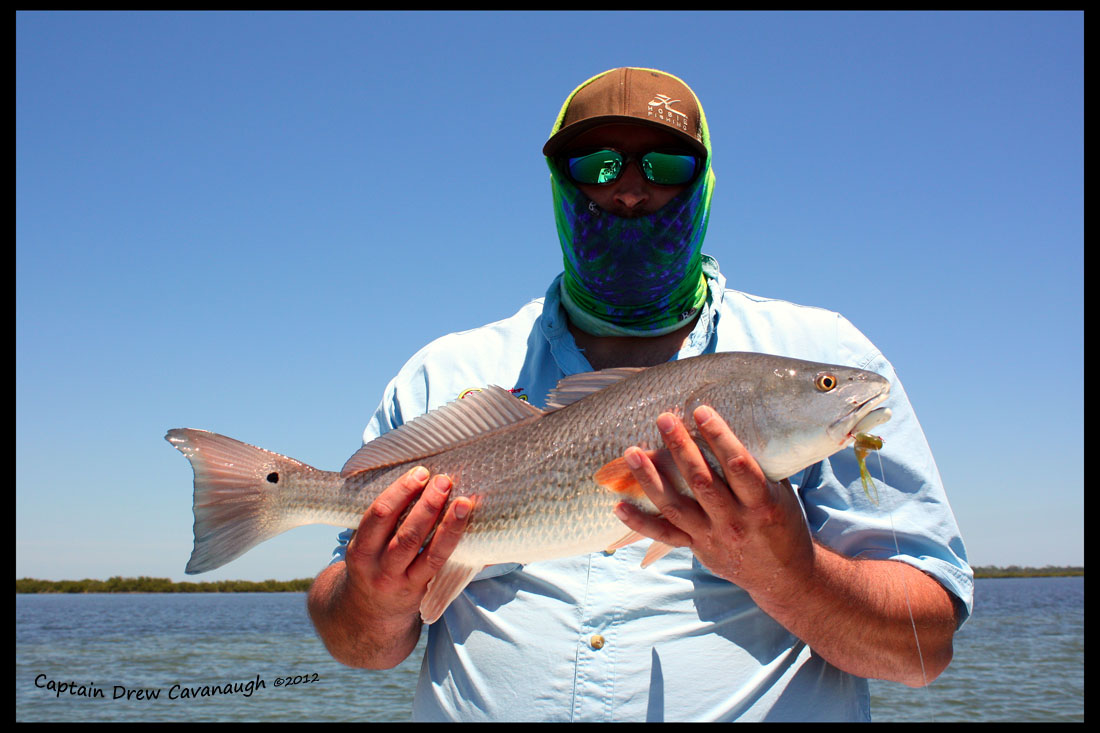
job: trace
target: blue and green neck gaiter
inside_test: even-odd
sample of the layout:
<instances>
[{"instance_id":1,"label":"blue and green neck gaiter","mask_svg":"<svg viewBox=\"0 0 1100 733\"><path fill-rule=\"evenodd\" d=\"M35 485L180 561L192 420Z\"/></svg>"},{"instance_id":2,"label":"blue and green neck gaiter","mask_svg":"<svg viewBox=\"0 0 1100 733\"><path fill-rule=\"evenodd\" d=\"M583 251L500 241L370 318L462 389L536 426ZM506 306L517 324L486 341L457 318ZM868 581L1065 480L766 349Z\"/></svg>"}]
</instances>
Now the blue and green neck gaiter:
<instances>
[{"instance_id":1,"label":"blue and green neck gaiter","mask_svg":"<svg viewBox=\"0 0 1100 733\"><path fill-rule=\"evenodd\" d=\"M705 168L691 186L656 213L638 218L622 218L603 210L581 192L557 167L552 157L547 159L551 174L555 220L565 263L560 296L571 321L585 332L599 336L659 336L676 330L692 319L707 300L708 288L702 269L701 247L706 232L715 177L711 168L709 136L703 118L703 140L708 152ZM552 133L558 131L565 107Z\"/></svg>"},{"instance_id":2,"label":"blue and green neck gaiter","mask_svg":"<svg viewBox=\"0 0 1100 733\"><path fill-rule=\"evenodd\" d=\"M688 188L659 211L644 217L623 218L604 211L582 193L550 163L556 223L563 254L562 302L572 322L586 332L599 336L658 336L678 329L693 318L706 300L708 289L702 270L701 248L707 225L714 177L709 167Z\"/></svg>"}]
</instances>

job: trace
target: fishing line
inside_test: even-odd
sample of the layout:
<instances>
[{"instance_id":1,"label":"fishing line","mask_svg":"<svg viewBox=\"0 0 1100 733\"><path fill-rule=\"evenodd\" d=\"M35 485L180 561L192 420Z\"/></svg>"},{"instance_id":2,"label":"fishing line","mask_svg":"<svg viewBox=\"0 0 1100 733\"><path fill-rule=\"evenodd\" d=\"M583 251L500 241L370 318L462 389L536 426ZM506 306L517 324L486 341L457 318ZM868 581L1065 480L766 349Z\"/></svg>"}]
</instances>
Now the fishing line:
<instances>
[{"instance_id":1,"label":"fishing line","mask_svg":"<svg viewBox=\"0 0 1100 733\"><path fill-rule=\"evenodd\" d=\"M923 687L926 695L930 695L928 688L929 683L927 677L924 661L919 642L919 637L911 604L910 596L907 581L903 572L902 576L903 586L909 617L914 634L915 641L922 674ZM891 525L891 529L897 555L901 555L899 544L897 538L892 515L893 515L892 508L888 513L888 517ZM885 487L884 469L880 452L876 451L878 460L880 467L880 477Z\"/></svg>"}]
</instances>

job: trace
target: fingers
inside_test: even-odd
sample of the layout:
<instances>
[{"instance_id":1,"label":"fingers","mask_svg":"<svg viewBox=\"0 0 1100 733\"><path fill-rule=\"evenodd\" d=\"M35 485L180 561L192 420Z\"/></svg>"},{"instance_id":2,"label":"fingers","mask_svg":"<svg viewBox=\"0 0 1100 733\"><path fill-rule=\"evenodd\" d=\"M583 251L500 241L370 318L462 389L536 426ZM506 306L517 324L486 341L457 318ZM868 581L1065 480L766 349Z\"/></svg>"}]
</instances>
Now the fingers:
<instances>
[{"instance_id":1,"label":"fingers","mask_svg":"<svg viewBox=\"0 0 1100 733\"><path fill-rule=\"evenodd\" d=\"M428 470L416 466L380 494L365 513L348 554L360 559L369 559L383 576L394 578L404 576L419 559L425 540L432 534L447 502L452 486L450 478L445 475L437 475L428 480ZM467 497L455 502L433 537L423 564L438 569L458 544L472 504ZM430 580L431 574L422 581Z\"/></svg>"},{"instance_id":2,"label":"fingers","mask_svg":"<svg viewBox=\"0 0 1100 733\"><path fill-rule=\"evenodd\" d=\"M418 466L408 472L383 491L365 512L354 537L354 551L356 555L373 557L379 555L387 546L400 518L410 504L421 493L428 481L429 473L425 468ZM353 550L349 545L349 553Z\"/></svg>"},{"instance_id":3,"label":"fingers","mask_svg":"<svg viewBox=\"0 0 1100 733\"><path fill-rule=\"evenodd\" d=\"M621 502L614 507L614 513L627 526L645 536L672 546L691 546L691 536L662 516L655 516L648 514L625 502Z\"/></svg>"},{"instance_id":4,"label":"fingers","mask_svg":"<svg viewBox=\"0 0 1100 733\"><path fill-rule=\"evenodd\" d=\"M807 546L810 536L790 483L770 483L758 464L722 418L710 408L701 406L692 414L699 431L693 435L675 415L663 412L656 421L667 450L647 453L637 448L628 448L623 457L635 480L662 516L650 516L640 508L622 502L614 507L616 515L632 530L670 546L688 546L703 565L716 575L749 588L753 583L767 589L778 569L790 566L788 560ZM721 468L722 476L706 462L708 458ZM664 550L657 544L657 557Z\"/></svg>"},{"instance_id":5,"label":"fingers","mask_svg":"<svg viewBox=\"0 0 1100 733\"><path fill-rule=\"evenodd\" d=\"M774 500L771 485L756 461L718 413L708 406L700 406L692 413L701 435L705 439L721 465L726 485L721 488L730 493L745 507L752 508ZM714 500L719 492L703 492L712 494L709 498Z\"/></svg>"},{"instance_id":6,"label":"fingers","mask_svg":"<svg viewBox=\"0 0 1100 733\"><path fill-rule=\"evenodd\" d=\"M657 418L657 426L679 472L694 496L704 508L714 507L720 500L729 500L729 491L720 481L716 482L713 472L690 434L680 419L669 413L664 413Z\"/></svg>"},{"instance_id":7,"label":"fingers","mask_svg":"<svg viewBox=\"0 0 1100 733\"><path fill-rule=\"evenodd\" d=\"M721 417L711 408L702 405L692 413L700 434L721 466L725 479L715 474L693 437L680 419L671 413L662 413L657 420L657 425L675 468L698 504L677 492L672 485L672 471L659 469L640 451L632 449L624 455L637 480L649 498L673 525L695 535L709 518L722 521L731 520L740 507L755 507L772 500L771 486L755 460Z\"/></svg>"},{"instance_id":8,"label":"fingers","mask_svg":"<svg viewBox=\"0 0 1100 733\"><path fill-rule=\"evenodd\" d=\"M473 502L468 497L460 497L455 499L437 528L428 547L419 554L408 570L408 576L413 582L425 584L439 572L459 543L465 530L470 512L473 508Z\"/></svg>"},{"instance_id":9,"label":"fingers","mask_svg":"<svg viewBox=\"0 0 1100 733\"><path fill-rule=\"evenodd\" d=\"M631 511L632 507L626 507L625 518L620 510L621 504L615 511L626 524L648 536L661 539L668 544L688 544L683 538L688 537L680 528L689 530L706 519L697 503L677 490L673 477L664 476L650 456L636 447L631 447L624 454L624 460L646 495L659 511L662 518L650 517L643 512ZM658 537L654 532L659 532L663 537Z\"/></svg>"},{"instance_id":10,"label":"fingers","mask_svg":"<svg viewBox=\"0 0 1100 733\"><path fill-rule=\"evenodd\" d=\"M467 525L474 501L467 497L458 497L444 514L453 485L447 475L431 476L424 467L416 467L406 473L380 493L364 513L355 534L346 549L345 562L347 583L360 600L384 618L415 614L427 590L428 583L445 563L457 546Z\"/></svg>"},{"instance_id":11,"label":"fingers","mask_svg":"<svg viewBox=\"0 0 1100 733\"><path fill-rule=\"evenodd\" d=\"M428 483L404 520L398 525L386 547L386 552L381 559L382 571L393 574L405 572L416 558L442 513L452 486L451 480L445 475L435 475Z\"/></svg>"}]
</instances>

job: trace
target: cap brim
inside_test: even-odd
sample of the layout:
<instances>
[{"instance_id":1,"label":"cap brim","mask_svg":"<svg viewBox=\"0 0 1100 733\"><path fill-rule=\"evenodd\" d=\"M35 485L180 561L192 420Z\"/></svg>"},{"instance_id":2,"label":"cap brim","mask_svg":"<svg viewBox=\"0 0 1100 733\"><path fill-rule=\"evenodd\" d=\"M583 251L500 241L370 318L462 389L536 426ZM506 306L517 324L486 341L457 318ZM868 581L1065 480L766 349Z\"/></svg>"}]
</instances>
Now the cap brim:
<instances>
[{"instance_id":1,"label":"cap brim","mask_svg":"<svg viewBox=\"0 0 1100 733\"><path fill-rule=\"evenodd\" d=\"M697 139L665 123L647 120L632 116L624 115L607 115L579 121L560 130L548 139L542 150L544 156L551 157L555 156L571 142L577 136L591 129L604 125L622 123L644 126L669 132L680 139L705 159L709 155L706 147Z\"/></svg>"}]
</instances>

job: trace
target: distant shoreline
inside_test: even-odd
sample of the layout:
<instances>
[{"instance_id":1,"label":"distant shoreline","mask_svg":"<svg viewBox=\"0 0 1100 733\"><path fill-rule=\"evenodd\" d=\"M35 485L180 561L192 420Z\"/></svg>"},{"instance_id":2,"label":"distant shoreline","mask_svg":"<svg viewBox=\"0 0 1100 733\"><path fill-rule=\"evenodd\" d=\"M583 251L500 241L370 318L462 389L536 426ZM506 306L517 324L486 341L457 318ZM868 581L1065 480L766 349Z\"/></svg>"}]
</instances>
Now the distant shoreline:
<instances>
[{"instance_id":1,"label":"distant shoreline","mask_svg":"<svg viewBox=\"0 0 1100 733\"><path fill-rule=\"evenodd\" d=\"M231 580L196 582L174 582L167 578L156 578L144 576L126 578L115 576L105 580L92 579L51 581L28 578L16 579L16 593L202 593L273 592L307 592L314 579L309 578L286 581L268 580L258 582L239 580Z\"/></svg>"},{"instance_id":2,"label":"distant shoreline","mask_svg":"<svg viewBox=\"0 0 1100 733\"><path fill-rule=\"evenodd\" d=\"M973 566L975 578L1027 577L1051 577L1074 576L1084 576L1084 566L1046 566L1039 568L1012 566L1003 567L993 566Z\"/></svg>"},{"instance_id":3,"label":"distant shoreline","mask_svg":"<svg viewBox=\"0 0 1100 733\"><path fill-rule=\"evenodd\" d=\"M309 590L313 579L307 578L286 581L268 580L262 581L226 580L209 582L175 582L165 578L155 578L144 576L129 578L115 576L105 580L89 579L52 581L27 578L16 579L16 593L171 593L216 592L223 593L246 592L304 592ZM975 578L1043 577L1084 576L1084 566L1047 566L1040 568L1012 566L979 566L974 568Z\"/></svg>"}]
</instances>

